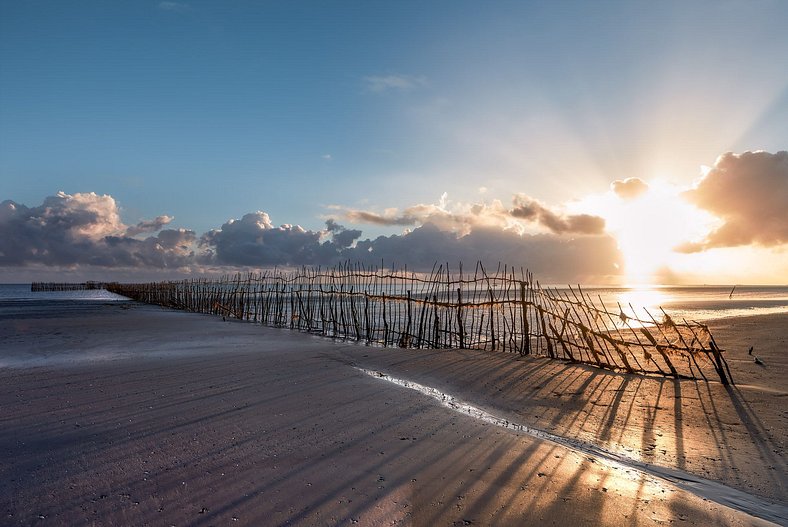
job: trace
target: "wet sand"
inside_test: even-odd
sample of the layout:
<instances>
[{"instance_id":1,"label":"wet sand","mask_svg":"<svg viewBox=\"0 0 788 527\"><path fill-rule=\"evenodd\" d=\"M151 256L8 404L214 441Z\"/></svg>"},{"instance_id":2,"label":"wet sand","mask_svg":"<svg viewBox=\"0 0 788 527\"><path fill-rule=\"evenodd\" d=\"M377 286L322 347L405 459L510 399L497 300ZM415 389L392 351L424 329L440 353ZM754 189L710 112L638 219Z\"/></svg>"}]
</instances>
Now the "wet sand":
<instances>
[{"instance_id":1,"label":"wet sand","mask_svg":"<svg viewBox=\"0 0 788 527\"><path fill-rule=\"evenodd\" d=\"M439 389L504 418L727 484L785 507L788 486L785 446L788 424L788 315L712 322L717 340L724 348L739 387L621 375L549 360L473 351L440 351L373 348L244 323L126 303L92 304L64 312L1 318L0 331L5 367L0 367L0 525L517 525L540 524L615 525L755 525L767 523L677 488L665 481L447 409L429 396L369 376L357 368L376 370ZM766 366L757 366L746 351L752 346Z\"/></svg>"}]
</instances>

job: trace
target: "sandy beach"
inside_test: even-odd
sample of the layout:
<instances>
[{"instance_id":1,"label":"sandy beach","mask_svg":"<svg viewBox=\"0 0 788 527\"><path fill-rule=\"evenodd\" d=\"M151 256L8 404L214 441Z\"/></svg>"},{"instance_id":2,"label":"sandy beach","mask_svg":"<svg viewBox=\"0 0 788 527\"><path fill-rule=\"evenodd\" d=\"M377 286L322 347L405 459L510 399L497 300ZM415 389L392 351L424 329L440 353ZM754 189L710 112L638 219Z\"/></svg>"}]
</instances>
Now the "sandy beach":
<instances>
[{"instance_id":1,"label":"sandy beach","mask_svg":"<svg viewBox=\"0 0 788 527\"><path fill-rule=\"evenodd\" d=\"M631 376L545 359L475 351L407 350L370 347L208 316L178 312L132 303L85 302L77 309L0 318L3 363L0 369L0 525L402 525L767 525L771 523L678 487L665 480L451 410L433 398L364 373L361 368L429 386L506 419L642 461L718 482L772 505L774 523L788 523L788 462L785 451L788 427L788 315L727 319L709 324L729 361L737 386ZM757 365L748 353L750 346L765 365Z\"/></svg>"}]
</instances>

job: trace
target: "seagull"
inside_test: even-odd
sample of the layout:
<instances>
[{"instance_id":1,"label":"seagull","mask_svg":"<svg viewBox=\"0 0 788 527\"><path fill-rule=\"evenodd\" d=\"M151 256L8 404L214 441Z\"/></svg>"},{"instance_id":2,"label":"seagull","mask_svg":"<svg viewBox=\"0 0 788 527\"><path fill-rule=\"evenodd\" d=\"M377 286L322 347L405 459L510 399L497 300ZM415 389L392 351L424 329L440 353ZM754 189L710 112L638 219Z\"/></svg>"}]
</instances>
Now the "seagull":
<instances>
[{"instance_id":1,"label":"seagull","mask_svg":"<svg viewBox=\"0 0 788 527\"><path fill-rule=\"evenodd\" d=\"M765 366L764 362L756 356L753 355L753 351L754 347L750 347L748 354L754 357L754 362L759 365L764 366Z\"/></svg>"}]
</instances>

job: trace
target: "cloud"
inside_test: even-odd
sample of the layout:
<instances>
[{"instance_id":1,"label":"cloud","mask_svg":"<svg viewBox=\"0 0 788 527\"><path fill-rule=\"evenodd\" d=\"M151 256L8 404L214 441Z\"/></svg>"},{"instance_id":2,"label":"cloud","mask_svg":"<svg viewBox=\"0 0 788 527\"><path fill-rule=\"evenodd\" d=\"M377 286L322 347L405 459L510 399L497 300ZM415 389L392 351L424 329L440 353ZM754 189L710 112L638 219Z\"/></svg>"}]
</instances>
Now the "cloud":
<instances>
[{"instance_id":1,"label":"cloud","mask_svg":"<svg viewBox=\"0 0 788 527\"><path fill-rule=\"evenodd\" d=\"M604 232L605 226L605 221L602 217L585 214L569 215L563 215L548 208L536 200L523 194L519 194L514 197L514 207L510 212L513 217L540 224L556 234L600 234Z\"/></svg>"},{"instance_id":2,"label":"cloud","mask_svg":"<svg viewBox=\"0 0 788 527\"><path fill-rule=\"evenodd\" d=\"M326 226L326 232L331 233L340 232L345 229L345 227L336 222L333 218L330 218L325 222Z\"/></svg>"},{"instance_id":3,"label":"cloud","mask_svg":"<svg viewBox=\"0 0 788 527\"><path fill-rule=\"evenodd\" d=\"M180 12L184 12L190 10L190 5L185 3L180 2L168 1L162 1L157 4L158 9L167 11Z\"/></svg>"},{"instance_id":4,"label":"cloud","mask_svg":"<svg viewBox=\"0 0 788 527\"><path fill-rule=\"evenodd\" d=\"M160 231L164 226L169 224L175 218L165 215L161 215L152 220L144 220L140 222L135 226L129 227L126 231L126 236L135 236L144 233L150 233Z\"/></svg>"},{"instance_id":5,"label":"cloud","mask_svg":"<svg viewBox=\"0 0 788 527\"><path fill-rule=\"evenodd\" d=\"M189 245L195 241L194 232L186 230L166 230L142 240L128 236L128 231L138 227L128 227L121 222L117 204L111 196L92 193L67 194L60 192L53 196L47 197L40 206L28 207L9 200L0 203L0 266L6 267L33 264L57 266L91 265L109 267L155 267L164 268L181 267L190 263L192 255ZM164 226L166 216L161 216L152 222L142 222L143 227L151 227L158 222Z\"/></svg>"},{"instance_id":6,"label":"cloud","mask_svg":"<svg viewBox=\"0 0 788 527\"><path fill-rule=\"evenodd\" d=\"M511 230L503 230L493 227L479 227L464 236L438 228L435 224L428 223L408 233L359 241L354 250L344 253L352 260L372 264L405 265L416 270L428 270L437 262L447 262L455 266L460 262L472 267L478 260L492 266L499 262L530 269L544 282L589 281L616 274L621 261L615 240L609 236L587 236L570 238L547 234L520 234Z\"/></svg>"},{"instance_id":7,"label":"cloud","mask_svg":"<svg viewBox=\"0 0 788 527\"><path fill-rule=\"evenodd\" d=\"M339 224L333 219L328 219L326 222L326 232L330 234L333 241L339 248L346 248L352 246L355 241L362 235L362 231L354 229L347 229L343 226Z\"/></svg>"},{"instance_id":8,"label":"cloud","mask_svg":"<svg viewBox=\"0 0 788 527\"><path fill-rule=\"evenodd\" d=\"M473 203L453 202L448 199L448 194L444 193L437 203L421 203L402 209L392 208L386 209L381 213L366 210L335 208L343 211L343 218L352 223L370 224L382 226L416 226L431 223L441 229L463 235L472 231L474 227L489 226L496 226L501 229L519 228L499 200L494 200L489 203Z\"/></svg>"},{"instance_id":9,"label":"cloud","mask_svg":"<svg viewBox=\"0 0 788 527\"><path fill-rule=\"evenodd\" d=\"M266 212L259 211L228 222L203 236L200 242L204 250L201 263L216 266L242 266L251 267L313 265L331 266L348 260L369 265L404 266L417 271L427 271L437 262L472 265L481 260L492 265L501 262L530 268L546 281L575 281L591 277L610 276L617 273L620 257L615 240L609 236L584 236L573 238L551 234L521 234L513 230L503 230L497 227L477 225L465 235L429 222L403 234L360 240L361 230L348 230L333 219L327 219L325 231L313 231L290 225L274 226Z\"/></svg>"},{"instance_id":10,"label":"cloud","mask_svg":"<svg viewBox=\"0 0 788 527\"><path fill-rule=\"evenodd\" d=\"M334 222L328 225L333 238L339 238L339 241L331 240L322 243L323 232L307 230L297 225L288 225L274 226L268 214L262 211L246 214L240 219L232 219L225 223L218 229L211 230L201 237L200 244L205 251L201 258L202 263L213 265L249 266L255 267L299 265L318 265L338 262L340 251L356 239L355 230L345 235L346 229Z\"/></svg>"},{"instance_id":11,"label":"cloud","mask_svg":"<svg viewBox=\"0 0 788 527\"><path fill-rule=\"evenodd\" d=\"M416 88L426 86L427 82L426 78L422 76L417 76L393 74L384 76L366 76L363 80L367 89L370 91L379 93L389 91L410 91Z\"/></svg>"},{"instance_id":12,"label":"cloud","mask_svg":"<svg viewBox=\"0 0 788 527\"><path fill-rule=\"evenodd\" d=\"M677 249L682 252L697 252L713 248L752 245L770 247L788 243L788 161L788 151L781 151L773 154L765 151L739 153L726 153L719 157L715 164L693 188L683 194L688 201L718 217L723 223L707 234L703 240L684 244Z\"/></svg>"},{"instance_id":13,"label":"cloud","mask_svg":"<svg viewBox=\"0 0 788 527\"><path fill-rule=\"evenodd\" d=\"M401 210L394 208L386 209L381 213L365 210L337 208L344 211L342 217L353 223L364 223L382 226L416 226L431 223L444 230L464 235L479 227L495 227L501 230L512 230L522 235L526 230L525 224L532 224L561 235L596 235L604 233L605 221L602 217L586 214L568 215L555 211L536 200L523 194L518 194L513 197L514 207L508 211L499 200L493 200L488 203L465 203L451 202L444 192L438 203L414 205Z\"/></svg>"},{"instance_id":14,"label":"cloud","mask_svg":"<svg viewBox=\"0 0 788 527\"><path fill-rule=\"evenodd\" d=\"M649 188L648 184L642 180L636 177L632 177L622 180L616 180L611 183L611 190L622 199L634 199L645 193Z\"/></svg>"},{"instance_id":15,"label":"cloud","mask_svg":"<svg viewBox=\"0 0 788 527\"><path fill-rule=\"evenodd\" d=\"M420 225L407 233L362 240L362 230L346 228L333 218L326 220L324 230L309 230L297 225L276 225L265 211L256 211L228 221L198 237L192 230L163 228L173 219L165 214L129 227L120 220L117 203L110 195L60 193L45 199L40 206L30 207L10 201L0 202L0 272L11 269L60 269L70 277L81 268L96 276L107 276L100 270L115 270L129 280L129 270L135 270L140 276L157 272L159 279L167 279L160 271L166 269L174 278L195 269L210 269L224 272L231 269L311 265L332 266L348 260L373 265L405 265L416 271L427 271L437 262L472 265L481 260L493 265L499 262L530 268L546 281L575 281L616 274L620 258L614 239L606 235L572 237L553 233L527 234L505 222L514 221L503 204L451 204L444 194L438 203L416 205L399 212L392 210L378 216L390 222L400 218L417 219ZM574 217L563 217L561 221L571 225ZM142 233L159 233L141 238Z\"/></svg>"},{"instance_id":16,"label":"cloud","mask_svg":"<svg viewBox=\"0 0 788 527\"><path fill-rule=\"evenodd\" d=\"M420 221L420 217L412 214L408 210L399 215L396 209L388 209L382 214L369 211L350 209L344 212L345 218L354 223L362 223L386 226L407 226L414 225Z\"/></svg>"},{"instance_id":17,"label":"cloud","mask_svg":"<svg viewBox=\"0 0 788 527\"><path fill-rule=\"evenodd\" d=\"M125 236L117 237L107 237L104 241L106 250L97 250L89 264L107 267L171 268L179 268L193 265L193 248L196 238L194 231L183 229L167 229L162 231L156 236L152 236L142 240Z\"/></svg>"}]
</instances>

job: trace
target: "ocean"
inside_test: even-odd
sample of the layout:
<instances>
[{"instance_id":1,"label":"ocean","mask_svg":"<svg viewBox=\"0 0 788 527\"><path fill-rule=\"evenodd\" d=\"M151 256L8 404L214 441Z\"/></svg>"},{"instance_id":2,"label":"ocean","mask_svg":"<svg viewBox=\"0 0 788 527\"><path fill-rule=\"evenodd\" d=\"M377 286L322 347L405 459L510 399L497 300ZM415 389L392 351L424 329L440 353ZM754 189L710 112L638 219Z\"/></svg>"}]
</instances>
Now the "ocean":
<instances>
[{"instance_id":1,"label":"ocean","mask_svg":"<svg viewBox=\"0 0 788 527\"><path fill-rule=\"evenodd\" d=\"M49 316L56 312L84 310L96 304L94 303L129 301L127 298L102 290L67 291L47 292L31 292L31 284L0 284L0 319L26 317L32 318Z\"/></svg>"},{"instance_id":2,"label":"ocean","mask_svg":"<svg viewBox=\"0 0 788 527\"><path fill-rule=\"evenodd\" d=\"M788 313L788 286L746 286L720 285L711 286L700 285L698 286L656 286L584 288L585 292L595 300L600 297L609 310L617 311L617 305L632 306L637 316L642 316L644 307L655 317L661 315L660 306L675 320L687 319L700 322L715 319L781 313Z\"/></svg>"},{"instance_id":3,"label":"ocean","mask_svg":"<svg viewBox=\"0 0 788 527\"><path fill-rule=\"evenodd\" d=\"M788 286L745 286L719 285L711 286L694 286L587 287L582 290L596 302L600 299L611 311L616 311L619 303L627 310L631 304L637 315L642 315L644 307L656 317L661 314L660 307L676 320L683 319L701 321L714 319L780 313L788 313ZM129 300L124 297L102 290L31 292L29 284L0 284L0 317L48 311L55 305L60 309L78 310L92 302L121 302ZM569 290L558 287L557 291L571 295Z\"/></svg>"},{"instance_id":4,"label":"ocean","mask_svg":"<svg viewBox=\"0 0 788 527\"><path fill-rule=\"evenodd\" d=\"M56 326L58 317L92 317L107 311L108 307L133 302L127 298L102 290L43 292L31 292L29 284L0 284L0 367L18 367L110 358L122 356L125 352L112 346L90 346L88 334L83 348L67 347L72 351L64 351L58 336L59 330L31 340L24 329L35 323L41 327ZM619 304L625 313L634 314L645 321L651 316L658 320L662 319L661 307L676 321L686 320L702 322L713 319L782 313L788 314L788 286L728 286L664 286L660 287L586 287L582 291L598 305L600 298L610 312L618 313ZM559 293L573 294L567 289L559 289Z\"/></svg>"}]
</instances>

